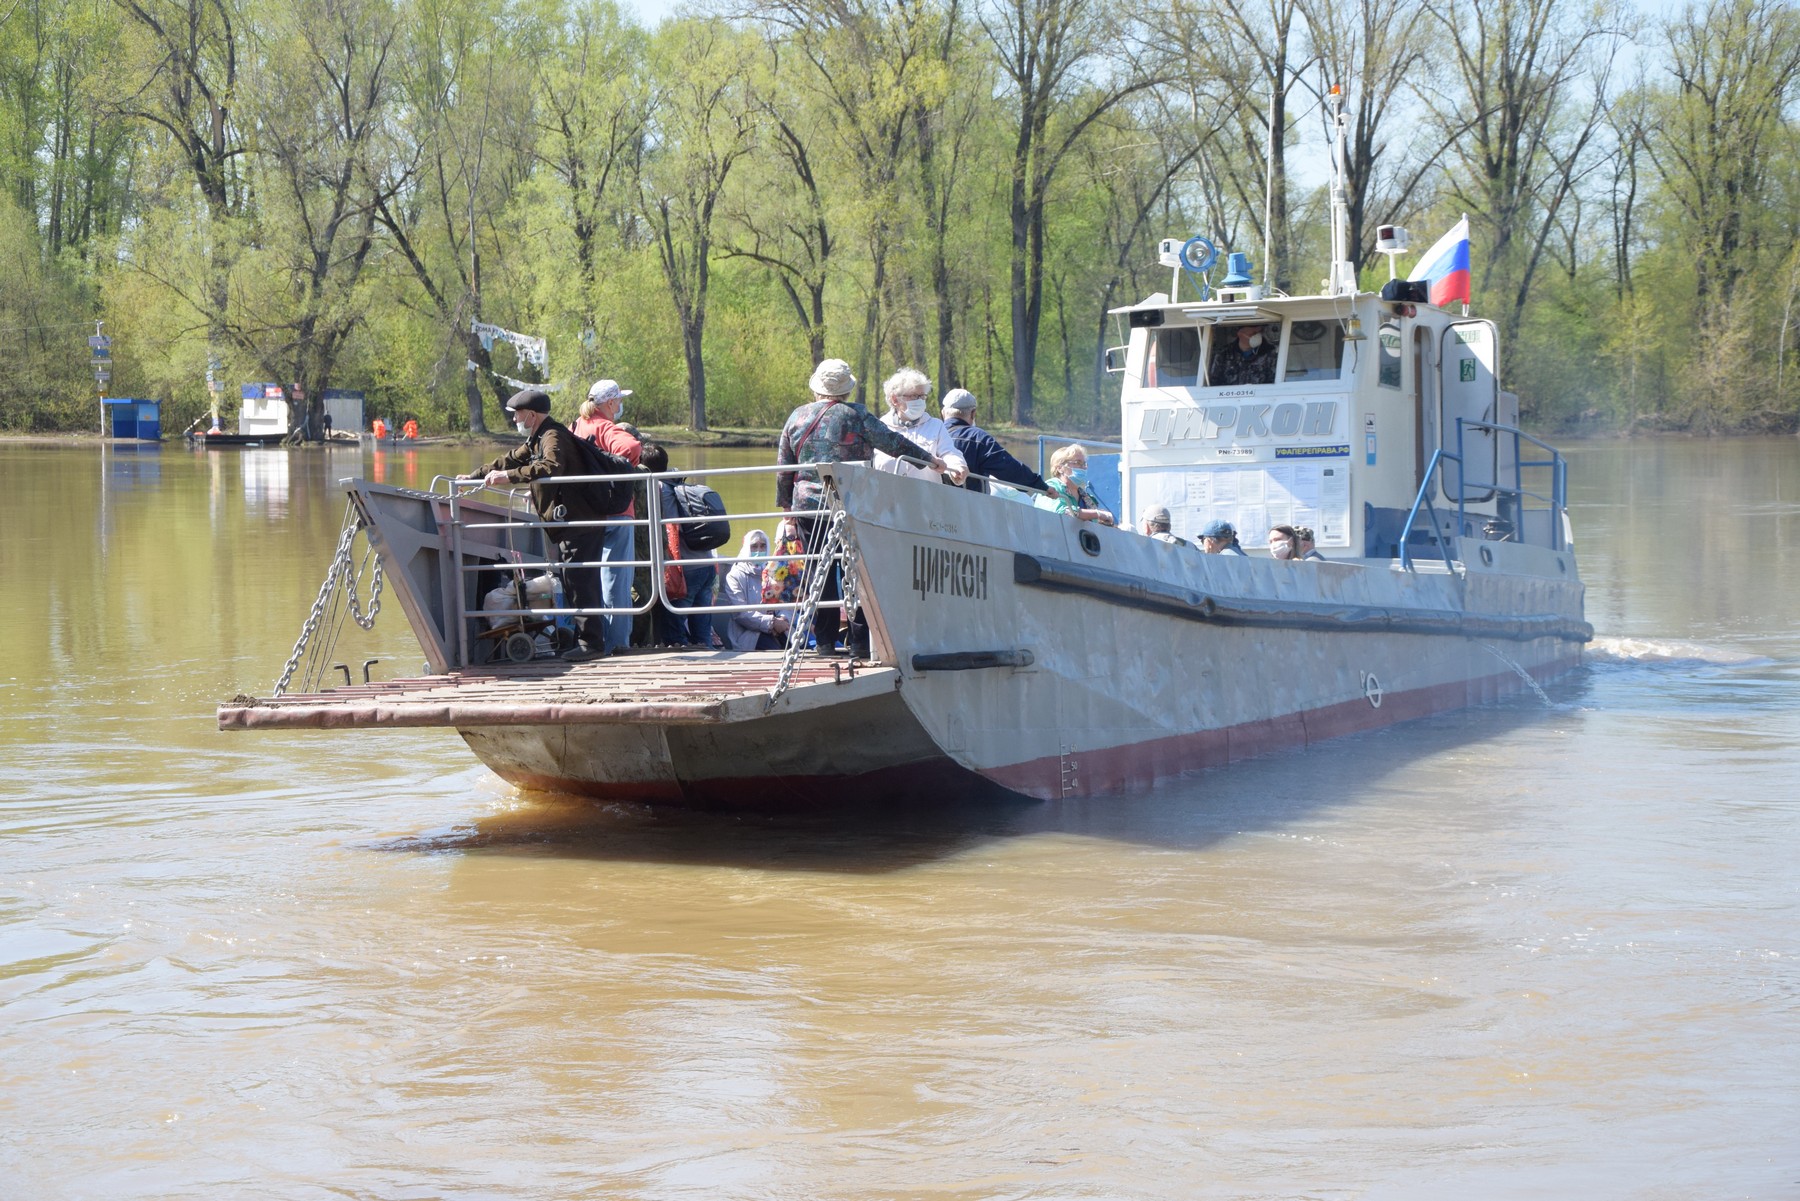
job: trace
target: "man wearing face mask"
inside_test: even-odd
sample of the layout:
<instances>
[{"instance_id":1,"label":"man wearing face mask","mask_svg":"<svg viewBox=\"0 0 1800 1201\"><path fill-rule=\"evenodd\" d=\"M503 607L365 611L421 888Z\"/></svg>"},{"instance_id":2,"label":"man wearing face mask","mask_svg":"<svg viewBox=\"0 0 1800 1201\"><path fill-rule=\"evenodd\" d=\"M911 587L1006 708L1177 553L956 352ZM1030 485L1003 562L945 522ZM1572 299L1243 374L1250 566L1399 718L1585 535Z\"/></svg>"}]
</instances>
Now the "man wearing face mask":
<instances>
[{"instance_id":1,"label":"man wearing face mask","mask_svg":"<svg viewBox=\"0 0 1800 1201\"><path fill-rule=\"evenodd\" d=\"M930 381L916 369L902 367L884 382L883 388L889 411L881 418L883 424L915 444L928 456L942 460L945 466L943 474L954 484L961 485L967 478L968 466L944 421L927 414L926 398L930 390ZM924 479L938 478L938 472L905 459L896 458L877 448L873 459L877 470Z\"/></svg>"},{"instance_id":2,"label":"man wearing face mask","mask_svg":"<svg viewBox=\"0 0 1800 1201\"><path fill-rule=\"evenodd\" d=\"M1208 383L1213 386L1227 386L1268 384L1274 381L1279 336L1269 336L1265 326L1259 324L1222 328L1214 332L1215 351Z\"/></svg>"},{"instance_id":3,"label":"man wearing face mask","mask_svg":"<svg viewBox=\"0 0 1800 1201\"><path fill-rule=\"evenodd\" d=\"M488 462L460 480L499 489L529 483L532 504L541 519L548 522L585 522L604 518L590 502L588 490L579 486L557 487L553 477L586 474L585 461L572 433L549 415L550 399L542 390L528 389L515 393L504 406L526 441L519 447ZM592 564L600 558L601 527L575 526L545 529L558 562ZM563 568L565 594L571 608L600 607L600 570L592 566ZM564 658L590 658L597 654L602 634L599 617L577 618L582 640L590 650L570 650Z\"/></svg>"}]
</instances>

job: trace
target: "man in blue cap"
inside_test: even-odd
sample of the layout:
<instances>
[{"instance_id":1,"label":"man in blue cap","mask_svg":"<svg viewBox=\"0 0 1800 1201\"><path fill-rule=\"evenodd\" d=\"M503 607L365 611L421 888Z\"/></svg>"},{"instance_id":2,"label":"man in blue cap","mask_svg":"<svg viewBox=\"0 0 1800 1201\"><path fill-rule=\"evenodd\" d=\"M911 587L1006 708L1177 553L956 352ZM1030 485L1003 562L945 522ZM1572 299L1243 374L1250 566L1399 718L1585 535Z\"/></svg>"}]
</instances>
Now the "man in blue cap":
<instances>
[{"instance_id":1,"label":"man in blue cap","mask_svg":"<svg viewBox=\"0 0 1800 1201\"><path fill-rule=\"evenodd\" d=\"M1229 522L1222 519L1216 519L1205 525L1200 534L1202 548L1205 553L1244 556L1248 556L1240 544L1234 526Z\"/></svg>"}]
</instances>

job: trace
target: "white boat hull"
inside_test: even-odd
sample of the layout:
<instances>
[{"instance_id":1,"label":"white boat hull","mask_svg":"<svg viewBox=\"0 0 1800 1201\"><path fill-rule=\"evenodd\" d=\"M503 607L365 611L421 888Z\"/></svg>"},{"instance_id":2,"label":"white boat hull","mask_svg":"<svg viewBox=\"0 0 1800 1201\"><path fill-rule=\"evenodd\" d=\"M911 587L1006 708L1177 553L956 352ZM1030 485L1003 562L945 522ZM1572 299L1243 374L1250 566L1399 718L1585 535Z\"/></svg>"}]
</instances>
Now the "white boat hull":
<instances>
[{"instance_id":1,"label":"white boat hull","mask_svg":"<svg viewBox=\"0 0 1800 1201\"><path fill-rule=\"evenodd\" d=\"M1495 699L1574 668L1588 636L1573 553L1513 544L1468 542L1469 568L1397 570L1386 562L1285 562L1259 557L1217 556L957 489L851 467L830 472L834 500L845 509L878 666L815 659L770 706L780 654L672 653L514 671L504 667L220 707L222 727L453 726L490 768L516 785L623 799L721 805L859 804L880 797L1001 790L1038 799L1145 789L1172 776ZM449 545L428 533L441 501L376 485L353 486L389 575L429 657L453 642L441 622Z\"/></svg>"}]
</instances>

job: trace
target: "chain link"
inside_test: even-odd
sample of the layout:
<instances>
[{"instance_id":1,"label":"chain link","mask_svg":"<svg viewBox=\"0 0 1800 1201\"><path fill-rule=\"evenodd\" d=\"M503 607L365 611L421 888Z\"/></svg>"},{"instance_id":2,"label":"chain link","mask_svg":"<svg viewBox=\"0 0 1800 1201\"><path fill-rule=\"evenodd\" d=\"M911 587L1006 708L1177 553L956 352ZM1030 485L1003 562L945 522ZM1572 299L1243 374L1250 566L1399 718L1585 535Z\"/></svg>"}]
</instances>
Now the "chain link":
<instances>
[{"instance_id":1,"label":"chain link","mask_svg":"<svg viewBox=\"0 0 1800 1201\"><path fill-rule=\"evenodd\" d=\"M350 614L363 629L371 629L379 611L383 577L379 559L375 561L369 607L365 618L356 593L358 579L374 548L366 549L362 567L352 568L351 546L361 527L352 510L346 514L345 524L332 560L313 606L273 691L274 697L283 695L304 656L307 647L317 632L335 591L341 583L345 586Z\"/></svg>"},{"instance_id":2,"label":"chain link","mask_svg":"<svg viewBox=\"0 0 1800 1201\"><path fill-rule=\"evenodd\" d=\"M779 699L791 685L792 676L805 649L805 631L811 628L833 560L842 542L847 516L841 508L832 512L826 534L821 541L817 559L810 565L813 571L808 583L806 596L792 622L789 641L776 682L772 688L765 706L765 713L771 712ZM851 563L845 562L843 572L845 587L845 613L849 613Z\"/></svg>"}]
</instances>

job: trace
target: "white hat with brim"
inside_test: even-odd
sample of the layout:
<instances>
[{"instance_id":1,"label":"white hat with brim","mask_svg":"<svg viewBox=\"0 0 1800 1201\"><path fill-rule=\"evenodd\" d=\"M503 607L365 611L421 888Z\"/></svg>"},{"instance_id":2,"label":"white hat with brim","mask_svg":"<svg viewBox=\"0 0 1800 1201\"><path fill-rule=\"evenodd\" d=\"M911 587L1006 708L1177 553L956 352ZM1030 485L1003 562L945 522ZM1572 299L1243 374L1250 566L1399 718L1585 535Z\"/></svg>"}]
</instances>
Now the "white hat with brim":
<instances>
[{"instance_id":1,"label":"white hat with brim","mask_svg":"<svg viewBox=\"0 0 1800 1201\"><path fill-rule=\"evenodd\" d=\"M857 381L848 364L841 359L828 359L819 363L809 381L809 389L817 395L838 396L847 395L855 389Z\"/></svg>"},{"instance_id":2,"label":"white hat with brim","mask_svg":"<svg viewBox=\"0 0 1800 1201\"><path fill-rule=\"evenodd\" d=\"M632 391L621 388L617 381L610 379L602 379L595 382L590 388L588 394L588 399L596 403L601 404L632 395Z\"/></svg>"}]
</instances>

